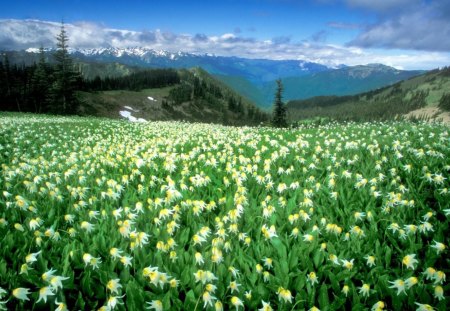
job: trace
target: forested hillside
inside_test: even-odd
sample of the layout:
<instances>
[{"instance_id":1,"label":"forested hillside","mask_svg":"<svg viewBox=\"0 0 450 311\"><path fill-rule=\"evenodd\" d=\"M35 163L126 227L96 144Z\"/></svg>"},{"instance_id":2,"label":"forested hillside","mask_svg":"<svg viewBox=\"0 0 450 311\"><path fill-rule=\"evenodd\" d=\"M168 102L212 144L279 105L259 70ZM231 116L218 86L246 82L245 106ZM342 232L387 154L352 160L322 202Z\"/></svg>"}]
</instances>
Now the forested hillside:
<instances>
[{"instance_id":1,"label":"forested hillside","mask_svg":"<svg viewBox=\"0 0 450 311\"><path fill-rule=\"evenodd\" d=\"M350 96L320 96L302 100L295 100L288 102L287 106L291 120L298 120L325 117L340 120L365 120L388 119L408 114L413 111L418 111L426 107L433 107L445 109L446 105L446 94L450 94L450 68L446 68L434 70L420 76L399 82L394 85L359 94Z\"/></svg>"},{"instance_id":2,"label":"forested hillside","mask_svg":"<svg viewBox=\"0 0 450 311\"><path fill-rule=\"evenodd\" d=\"M57 64L48 62L44 53L39 61L30 66L10 64L7 58L0 60L0 110L40 113L89 115L118 118L124 105L138 111L142 120L178 120L210 122L228 124L258 124L267 120L269 116L249 101L236 93L201 69L182 70L168 69L148 69L130 68L115 64L71 64L69 80L65 82L65 89L74 96L68 107L63 109L59 99L64 95L57 91L60 85L61 72ZM100 73L99 68L113 68L112 73L119 67L124 74L98 75L93 79L93 73Z\"/></svg>"}]
</instances>

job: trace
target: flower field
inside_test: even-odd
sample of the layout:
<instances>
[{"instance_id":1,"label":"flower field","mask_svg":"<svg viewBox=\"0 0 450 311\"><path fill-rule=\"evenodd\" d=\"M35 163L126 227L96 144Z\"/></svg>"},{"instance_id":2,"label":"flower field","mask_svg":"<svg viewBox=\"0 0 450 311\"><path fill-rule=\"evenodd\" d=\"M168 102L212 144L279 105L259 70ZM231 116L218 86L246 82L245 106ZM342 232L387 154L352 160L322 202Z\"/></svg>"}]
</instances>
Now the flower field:
<instances>
[{"instance_id":1,"label":"flower field","mask_svg":"<svg viewBox=\"0 0 450 311\"><path fill-rule=\"evenodd\" d=\"M449 240L450 200L450 128L440 125L400 123L355 123L288 130L264 128L241 128L174 122L133 123L89 118L70 118L27 115L0 115L0 310L363 310L445 310L450 303L450 287L446 278L450 272Z\"/></svg>"}]
</instances>

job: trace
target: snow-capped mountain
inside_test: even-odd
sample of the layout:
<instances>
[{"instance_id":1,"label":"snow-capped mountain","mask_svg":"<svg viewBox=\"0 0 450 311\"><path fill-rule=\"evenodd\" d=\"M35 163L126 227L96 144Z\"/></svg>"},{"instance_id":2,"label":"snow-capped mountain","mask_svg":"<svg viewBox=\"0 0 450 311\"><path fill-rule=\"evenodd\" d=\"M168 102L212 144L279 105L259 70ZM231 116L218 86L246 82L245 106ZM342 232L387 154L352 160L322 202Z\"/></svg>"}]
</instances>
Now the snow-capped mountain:
<instances>
[{"instance_id":1,"label":"snow-capped mountain","mask_svg":"<svg viewBox=\"0 0 450 311\"><path fill-rule=\"evenodd\" d=\"M159 68L163 67L180 68L202 67L211 74L242 77L257 84L280 78L294 76L298 76L330 70L331 68L320 64L299 60L278 60L256 59L248 59L236 57L228 57L218 56L211 54L194 54L182 52L172 52L161 50L155 50L141 47L119 48L108 47L110 48L86 49L71 49L70 51L75 58L85 61L108 62L118 62L127 65L145 67Z\"/></svg>"},{"instance_id":2,"label":"snow-capped mountain","mask_svg":"<svg viewBox=\"0 0 450 311\"><path fill-rule=\"evenodd\" d=\"M136 67L157 68L187 68L200 67L212 74L239 93L252 100L260 106L270 106L273 98L275 84L274 80L281 78L285 87L284 100L298 99L321 95L349 95L388 85L421 73L417 71L401 71L394 68L378 64L348 67L344 65L329 67L321 64L300 60L247 59L238 57L227 57L208 54L194 54L182 52L172 52L141 47L119 48L110 47L106 48L86 49L69 49L75 61L90 64L94 63L111 64L119 64ZM39 60L39 49L30 49L26 51L6 52L12 63L19 63L31 64ZM50 55L53 50L46 50L49 56L47 60L52 61Z\"/></svg>"}]
</instances>

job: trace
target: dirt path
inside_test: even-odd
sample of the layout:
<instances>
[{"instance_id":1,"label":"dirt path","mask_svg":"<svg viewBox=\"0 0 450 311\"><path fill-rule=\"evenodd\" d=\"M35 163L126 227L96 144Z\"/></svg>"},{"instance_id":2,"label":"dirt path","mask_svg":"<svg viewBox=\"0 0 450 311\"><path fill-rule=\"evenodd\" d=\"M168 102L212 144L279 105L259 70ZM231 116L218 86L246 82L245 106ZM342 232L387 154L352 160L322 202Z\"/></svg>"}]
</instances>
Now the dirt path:
<instances>
[{"instance_id":1,"label":"dirt path","mask_svg":"<svg viewBox=\"0 0 450 311\"><path fill-rule=\"evenodd\" d=\"M433 121L435 120L437 121L441 121L446 124L450 126L450 112L447 112L443 111L436 107L427 107L419 109L409 112L406 116L407 118L414 117L420 118L423 117L430 118L432 122Z\"/></svg>"}]
</instances>

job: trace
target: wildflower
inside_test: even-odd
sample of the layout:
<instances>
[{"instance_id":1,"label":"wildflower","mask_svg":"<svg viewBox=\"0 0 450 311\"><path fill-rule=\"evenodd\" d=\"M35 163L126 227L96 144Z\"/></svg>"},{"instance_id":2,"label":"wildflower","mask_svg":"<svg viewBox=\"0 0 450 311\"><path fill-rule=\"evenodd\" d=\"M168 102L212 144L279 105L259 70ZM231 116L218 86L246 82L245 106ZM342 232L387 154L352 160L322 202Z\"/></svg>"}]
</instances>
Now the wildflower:
<instances>
[{"instance_id":1,"label":"wildflower","mask_svg":"<svg viewBox=\"0 0 450 311\"><path fill-rule=\"evenodd\" d=\"M330 254L329 256L329 260L332 262L334 263L332 264L339 265L339 261L338 257L334 254Z\"/></svg>"},{"instance_id":2,"label":"wildflower","mask_svg":"<svg viewBox=\"0 0 450 311\"><path fill-rule=\"evenodd\" d=\"M62 281L69 279L69 277L56 276L52 276L50 280L50 284L53 289L58 290L58 288L63 288Z\"/></svg>"},{"instance_id":3,"label":"wildflower","mask_svg":"<svg viewBox=\"0 0 450 311\"><path fill-rule=\"evenodd\" d=\"M121 295L123 296L110 296L107 301L107 306L109 310L111 310L115 308L117 304L123 304L123 302L121 302L117 299L122 298L126 295Z\"/></svg>"},{"instance_id":4,"label":"wildflower","mask_svg":"<svg viewBox=\"0 0 450 311\"><path fill-rule=\"evenodd\" d=\"M206 282L210 282L218 278L211 272L210 271L198 270L195 274L194 272L195 281L197 282L201 282L202 284L206 284Z\"/></svg>"},{"instance_id":5,"label":"wildflower","mask_svg":"<svg viewBox=\"0 0 450 311\"><path fill-rule=\"evenodd\" d=\"M122 286L120 283L120 279L112 279L108 281L107 286L106 286L108 290L110 290L112 294L118 294L119 291Z\"/></svg>"},{"instance_id":6,"label":"wildflower","mask_svg":"<svg viewBox=\"0 0 450 311\"><path fill-rule=\"evenodd\" d=\"M370 293L370 285L368 284L363 284L360 288L359 293L363 295L364 297L368 297Z\"/></svg>"},{"instance_id":7,"label":"wildflower","mask_svg":"<svg viewBox=\"0 0 450 311\"><path fill-rule=\"evenodd\" d=\"M252 298L251 289L250 291L246 291L244 294L244 295L247 300L251 300Z\"/></svg>"},{"instance_id":8,"label":"wildflower","mask_svg":"<svg viewBox=\"0 0 450 311\"><path fill-rule=\"evenodd\" d=\"M305 234L304 236L303 234L303 241L308 242L312 242L314 240L314 236L309 234Z\"/></svg>"},{"instance_id":9,"label":"wildflower","mask_svg":"<svg viewBox=\"0 0 450 311\"><path fill-rule=\"evenodd\" d=\"M93 231L94 229L94 225L86 221L83 221L80 226L81 226L82 229L86 230L87 233L89 233Z\"/></svg>"},{"instance_id":10,"label":"wildflower","mask_svg":"<svg viewBox=\"0 0 450 311\"><path fill-rule=\"evenodd\" d=\"M122 256L121 255L120 260L125 267L133 266L132 265L131 260L134 258L127 256Z\"/></svg>"},{"instance_id":11,"label":"wildflower","mask_svg":"<svg viewBox=\"0 0 450 311\"><path fill-rule=\"evenodd\" d=\"M444 292L442 286L438 285L434 287L434 294L433 294L435 298L437 298L439 301L445 299L444 294Z\"/></svg>"},{"instance_id":12,"label":"wildflower","mask_svg":"<svg viewBox=\"0 0 450 311\"><path fill-rule=\"evenodd\" d=\"M98 268L98 264L101 263L101 258L96 258L91 256L90 254L86 253L84 254L83 255L83 261L85 262L85 266L89 265L88 264L94 268L92 269Z\"/></svg>"},{"instance_id":13,"label":"wildflower","mask_svg":"<svg viewBox=\"0 0 450 311\"><path fill-rule=\"evenodd\" d=\"M346 268L347 270L351 270L353 268L354 264L353 261L354 263L354 259L349 260L351 261L346 260L342 260L342 266Z\"/></svg>"},{"instance_id":14,"label":"wildflower","mask_svg":"<svg viewBox=\"0 0 450 311\"><path fill-rule=\"evenodd\" d=\"M74 222L75 218L75 216L70 214L66 214L65 216L64 214L64 220L70 224L72 224Z\"/></svg>"},{"instance_id":15,"label":"wildflower","mask_svg":"<svg viewBox=\"0 0 450 311\"><path fill-rule=\"evenodd\" d=\"M430 247L434 248L436 250L437 254L439 254L443 251L445 250L446 246L445 244L435 241L434 242L435 244Z\"/></svg>"},{"instance_id":16,"label":"wildflower","mask_svg":"<svg viewBox=\"0 0 450 311\"><path fill-rule=\"evenodd\" d=\"M121 257L121 253L124 251L122 251L117 248L111 248L110 251L110 255L114 258L112 259L117 259Z\"/></svg>"},{"instance_id":17,"label":"wildflower","mask_svg":"<svg viewBox=\"0 0 450 311\"><path fill-rule=\"evenodd\" d=\"M398 279L393 282L390 281L388 282L394 285L388 288L393 288L397 289L397 296L401 294L400 293L404 292L406 295L405 288L405 281L401 280L402 279Z\"/></svg>"},{"instance_id":18,"label":"wildflower","mask_svg":"<svg viewBox=\"0 0 450 311\"><path fill-rule=\"evenodd\" d=\"M307 311L320 311L320 309L314 306Z\"/></svg>"},{"instance_id":19,"label":"wildflower","mask_svg":"<svg viewBox=\"0 0 450 311\"><path fill-rule=\"evenodd\" d=\"M53 277L55 273L58 270L51 269L50 270L42 274L41 278L45 281L47 281L52 277Z\"/></svg>"},{"instance_id":20,"label":"wildflower","mask_svg":"<svg viewBox=\"0 0 450 311\"><path fill-rule=\"evenodd\" d=\"M443 284L441 283L445 282L446 276L444 272L442 271L437 271L434 275L434 284Z\"/></svg>"},{"instance_id":21,"label":"wildflower","mask_svg":"<svg viewBox=\"0 0 450 311\"><path fill-rule=\"evenodd\" d=\"M375 265L375 259L377 259L373 256L366 255L368 256L364 257L367 261L367 265L370 267L376 266Z\"/></svg>"},{"instance_id":22,"label":"wildflower","mask_svg":"<svg viewBox=\"0 0 450 311\"><path fill-rule=\"evenodd\" d=\"M354 215L355 220L358 221L362 221L363 219L366 215L364 212L355 212Z\"/></svg>"},{"instance_id":23,"label":"wildflower","mask_svg":"<svg viewBox=\"0 0 450 311\"><path fill-rule=\"evenodd\" d=\"M268 282L270 278L270 276L271 276L269 271L264 271L263 274L263 278L264 282Z\"/></svg>"},{"instance_id":24,"label":"wildflower","mask_svg":"<svg viewBox=\"0 0 450 311\"><path fill-rule=\"evenodd\" d=\"M202 296L202 298L204 302L204 308L206 308L208 306L213 306L213 300L217 299L215 298L217 297L212 296L209 291L205 291Z\"/></svg>"},{"instance_id":25,"label":"wildflower","mask_svg":"<svg viewBox=\"0 0 450 311\"><path fill-rule=\"evenodd\" d=\"M44 287L39 290L39 299L35 302L38 302L42 300L44 300L45 304L47 301L47 297L49 296L53 296L54 294L52 290L52 287Z\"/></svg>"},{"instance_id":26,"label":"wildflower","mask_svg":"<svg viewBox=\"0 0 450 311\"><path fill-rule=\"evenodd\" d=\"M163 305L161 301L159 300L154 300L150 302L147 302L147 304L150 305L146 308L148 309L152 309L156 311L162 311L163 309Z\"/></svg>"},{"instance_id":27,"label":"wildflower","mask_svg":"<svg viewBox=\"0 0 450 311\"><path fill-rule=\"evenodd\" d=\"M230 299L231 304L236 307L236 310L238 310L239 306L242 306L243 308L243 304L242 302L238 297L234 296Z\"/></svg>"},{"instance_id":28,"label":"wildflower","mask_svg":"<svg viewBox=\"0 0 450 311\"><path fill-rule=\"evenodd\" d=\"M433 267L429 267L422 273L425 274L426 280L430 280L433 279L436 272L436 271Z\"/></svg>"},{"instance_id":29,"label":"wildflower","mask_svg":"<svg viewBox=\"0 0 450 311\"><path fill-rule=\"evenodd\" d=\"M234 278L237 278L239 275L239 270L231 266L228 269L232 274Z\"/></svg>"},{"instance_id":30,"label":"wildflower","mask_svg":"<svg viewBox=\"0 0 450 311\"><path fill-rule=\"evenodd\" d=\"M278 237L275 226L272 225L270 228L266 228L268 227L264 224L262 228L261 227L261 232L262 232L266 240L268 239L272 239L274 237Z\"/></svg>"},{"instance_id":31,"label":"wildflower","mask_svg":"<svg viewBox=\"0 0 450 311\"><path fill-rule=\"evenodd\" d=\"M205 242L206 242L206 239L200 235L196 234L195 234L192 239L194 243L194 245L200 245Z\"/></svg>"},{"instance_id":32,"label":"wildflower","mask_svg":"<svg viewBox=\"0 0 450 311\"><path fill-rule=\"evenodd\" d=\"M257 263L255 268L257 273L260 274L263 270L263 269L262 265L258 264Z\"/></svg>"},{"instance_id":33,"label":"wildflower","mask_svg":"<svg viewBox=\"0 0 450 311\"><path fill-rule=\"evenodd\" d=\"M90 220L93 219L97 219L97 217L101 214L97 211L94 211L92 210L88 212L88 215Z\"/></svg>"},{"instance_id":34,"label":"wildflower","mask_svg":"<svg viewBox=\"0 0 450 311\"><path fill-rule=\"evenodd\" d=\"M403 258L402 263L404 265L409 269L415 270L414 265L414 264L418 263L418 260L416 258L415 260L416 254L410 254L408 255L407 255Z\"/></svg>"},{"instance_id":35,"label":"wildflower","mask_svg":"<svg viewBox=\"0 0 450 311\"><path fill-rule=\"evenodd\" d=\"M291 237L297 238L299 234L299 230L296 226L295 229L294 227L291 233L290 236Z\"/></svg>"},{"instance_id":36,"label":"wildflower","mask_svg":"<svg viewBox=\"0 0 450 311\"><path fill-rule=\"evenodd\" d=\"M264 266L268 268L269 269L273 267L272 262L273 264L273 260L270 258L266 257L262 260L264 261Z\"/></svg>"},{"instance_id":37,"label":"wildflower","mask_svg":"<svg viewBox=\"0 0 450 311\"><path fill-rule=\"evenodd\" d=\"M21 224L17 223L14 224L15 229L19 231L24 232L25 229L24 228Z\"/></svg>"},{"instance_id":38,"label":"wildflower","mask_svg":"<svg viewBox=\"0 0 450 311\"><path fill-rule=\"evenodd\" d=\"M407 289L408 289L417 284L418 282L418 281L417 277L413 277L415 276L411 277L410 276L407 280L406 278L405 284Z\"/></svg>"},{"instance_id":39,"label":"wildflower","mask_svg":"<svg viewBox=\"0 0 450 311\"><path fill-rule=\"evenodd\" d=\"M30 299L26 296L30 294L30 293L28 288L15 288L12 293L15 298L22 300L28 300Z\"/></svg>"},{"instance_id":40,"label":"wildflower","mask_svg":"<svg viewBox=\"0 0 450 311\"><path fill-rule=\"evenodd\" d=\"M55 300L55 303L58 307L54 310L57 311L67 311L68 309L66 304L62 302L58 302L58 300Z\"/></svg>"},{"instance_id":41,"label":"wildflower","mask_svg":"<svg viewBox=\"0 0 450 311\"><path fill-rule=\"evenodd\" d=\"M210 283L208 283L205 287L206 290L213 293L216 291L217 288L218 287Z\"/></svg>"},{"instance_id":42,"label":"wildflower","mask_svg":"<svg viewBox=\"0 0 450 311\"><path fill-rule=\"evenodd\" d=\"M428 212L424 215L421 217L425 220L423 221L429 221L429 219L433 216L433 212L431 211Z\"/></svg>"},{"instance_id":43,"label":"wildflower","mask_svg":"<svg viewBox=\"0 0 450 311\"><path fill-rule=\"evenodd\" d=\"M39 218L35 218L37 219L31 219L29 223L30 230L34 230L40 227L40 225L44 222Z\"/></svg>"},{"instance_id":44,"label":"wildflower","mask_svg":"<svg viewBox=\"0 0 450 311\"><path fill-rule=\"evenodd\" d=\"M263 306L261 306L263 307L257 310L260 311L273 311L273 309L270 304L270 302L266 303L268 302L262 301Z\"/></svg>"},{"instance_id":45,"label":"wildflower","mask_svg":"<svg viewBox=\"0 0 450 311\"><path fill-rule=\"evenodd\" d=\"M284 300L285 303L289 301L289 303L292 303L292 298L293 298L291 293L290 290L286 289L285 289L282 287L281 286L278 290L279 301Z\"/></svg>"},{"instance_id":46,"label":"wildflower","mask_svg":"<svg viewBox=\"0 0 450 311\"><path fill-rule=\"evenodd\" d=\"M316 273L314 272L310 272L307 277L308 281L312 283L311 284L313 287L315 283L318 283L318 279Z\"/></svg>"},{"instance_id":47,"label":"wildflower","mask_svg":"<svg viewBox=\"0 0 450 311\"><path fill-rule=\"evenodd\" d=\"M344 285L342 289L342 293L344 293L346 297L347 297L349 290L349 286L348 285Z\"/></svg>"},{"instance_id":48,"label":"wildflower","mask_svg":"<svg viewBox=\"0 0 450 311\"><path fill-rule=\"evenodd\" d=\"M400 229L399 225L397 223L393 223L389 225L388 229L392 230L393 234L394 233Z\"/></svg>"},{"instance_id":49,"label":"wildflower","mask_svg":"<svg viewBox=\"0 0 450 311\"><path fill-rule=\"evenodd\" d=\"M416 302L414 303L419 306L418 307L416 310L417 311L431 311L435 309L431 306L427 304L423 304Z\"/></svg>"},{"instance_id":50,"label":"wildflower","mask_svg":"<svg viewBox=\"0 0 450 311\"><path fill-rule=\"evenodd\" d=\"M371 311L380 311L384 309L385 307L385 303L383 301L379 301L372 306Z\"/></svg>"},{"instance_id":51,"label":"wildflower","mask_svg":"<svg viewBox=\"0 0 450 311\"><path fill-rule=\"evenodd\" d=\"M239 286L241 286L241 284L239 284L235 281L231 281L228 287L230 290L231 288L231 293L235 293L233 292L235 291L239 292Z\"/></svg>"},{"instance_id":52,"label":"wildflower","mask_svg":"<svg viewBox=\"0 0 450 311\"><path fill-rule=\"evenodd\" d=\"M21 267L19 275L20 274L28 274L28 271L33 269L29 267L28 266L25 262L25 264L22 264Z\"/></svg>"},{"instance_id":53,"label":"wildflower","mask_svg":"<svg viewBox=\"0 0 450 311\"><path fill-rule=\"evenodd\" d=\"M222 302L218 301L216 301L214 305L215 311L223 311L223 306Z\"/></svg>"},{"instance_id":54,"label":"wildflower","mask_svg":"<svg viewBox=\"0 0 450 311\"><path fill-rule=\"evenodd\" d=\"M198 265L202 265L204 264L204 260L202 254L200 252L196 252L195 255L196 264Z\"/></svg>"}]
</instances>

